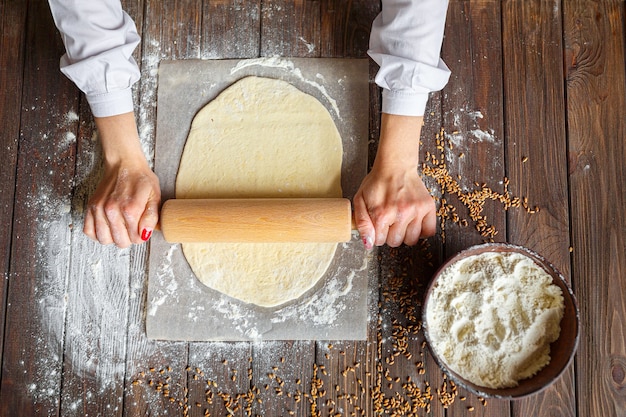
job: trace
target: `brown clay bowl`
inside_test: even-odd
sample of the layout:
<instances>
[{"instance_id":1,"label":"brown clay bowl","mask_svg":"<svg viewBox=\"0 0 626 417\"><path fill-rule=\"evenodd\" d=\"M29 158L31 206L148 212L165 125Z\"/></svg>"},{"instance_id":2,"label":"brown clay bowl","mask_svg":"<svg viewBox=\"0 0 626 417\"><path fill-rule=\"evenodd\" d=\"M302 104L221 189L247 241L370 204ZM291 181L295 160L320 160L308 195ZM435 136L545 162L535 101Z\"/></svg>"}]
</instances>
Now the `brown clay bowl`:
<instances>
[{"instance_id":1,"label":"brown clay bowl","mask_svg":"<svg viewBox=\"0 0 626 417\"><path fill-rule=\"evenodd\" d=\"M431 353L438 364L456 384L484 398L517 399L542 391L559 378L572 361L578 345L580 320L577 302L570 287L560 272L550 263L540 255L524 247L503 243L489 243L471 247L448 259L438 270L433 277L426 291L425 296L422 315L425 335ZM432 342L429 335L426 313L430 296L437 283L437 279L448 266L467 257L482 254L488 252L498 252L502 253L515 252L528 256L552 276L553 282L561 288L564 300L564 313L560 324L561 328L559 338L550 345L550 363L532 377L520 381L517 387L494 389L480 386L469 381L447 367L432 347Z\"/></svg>"}]
</instances>

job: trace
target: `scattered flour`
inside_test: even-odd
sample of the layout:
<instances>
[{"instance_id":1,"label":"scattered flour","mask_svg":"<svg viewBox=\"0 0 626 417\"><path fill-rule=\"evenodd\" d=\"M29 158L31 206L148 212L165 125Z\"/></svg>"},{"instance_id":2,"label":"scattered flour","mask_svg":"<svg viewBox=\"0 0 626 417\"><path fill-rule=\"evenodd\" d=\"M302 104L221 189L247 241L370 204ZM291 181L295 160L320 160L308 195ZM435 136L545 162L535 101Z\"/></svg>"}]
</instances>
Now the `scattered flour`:
<instances>
[{"instance_id":1,"label":"scattered flour","mask_svg":"<svg viewBox=\"0 0 626 417\"><path fill-rule=\"evenodd\" d=\"M97 169L98 155L95 151L79 159L79 176L75 179L63 179L60 184L42 183L30 193L25 204L35 208L34 228L38 235L35 261L34 300L38 309L32 320L39 332L33 335L34 354L30 354L34 361L24 367L24 372L30 374L25 389L37 404L59 402L59 390L62 386L62 410L71 411L84 405L74 398L66 398L67 393L72 392L86 380L93 381L93 389L87 388L83 394L83 401L103 393L118 390L125 374L129 293L128 280L130 251L102 246L90 241L82 232L84 200L91 192L86 181L92 171ZM56 128L63 135L56 150L63 152L75 144L78 115L72 110L58 117L60 123ZM95 132L92 138L83 138L85 149L92 148L97 136ZM75 200L71 201L64 190L76 184Z\"/></svg>"},{"instance_id":2,"label":"scattered flour","mask_svg":"<svg viewBox=\"0 0 626 417\"><path fill-rule=\"evenodd\" d=\"M315 49L315 45L316 44L307 42L306 39L305 40L302 36L298 38L298 39L305 44L306 48L307 46L308 53L313 53Z\"/></svg>"},{"instance_id":3,"label":"scattered flour","mask_svg":"<svg viewBox=\"0 0 626 417\"><path fill-rule=\"evenodd\" d=\"M471 111L467 112L467 114L475 123L476 121L477 123L478 119L483 119L484 117L484 116L480 110L475 110L477 111Z\"/></svg>"},{"instance_id":4,"label":"scattered flour","mask_svg":"<svg viewBox=\"0 0 626 417\"><path fill-rule=\"evenodd\" d=\"M494 143L495 141L495 137L494 132L491 128L487 131L478 129L474 129L470 131L470 133L474 138L481 142L490 142Z\"/></svg>"},{"instance_id":5,"label":"scattered flour","mask_svg":"<svg viewBox=\"0 0 626 417\"><path fill-rule=\"evenodd\" d=\"M302 305L287 307L276 312L276 316L272 320L273 323L284 321L288 318L295 315L299 315L300 320L318 325L333 326L340 312L346 309L345 301L338 299L348 294L349 290L352 286L352 282L354 277L354 272L347 277L347 282L344 287L340 287L340 283L335 279L332 280L321 294L314 294L307 302Z\"/></svg>"},{"instance_id":6,"label":"scattered flour","mask_svg":"<svg viewBox=\"0 0 626 417\"><path fill-rule=\"evenodd\" d=\"M76 122L79 120L79 116L78 115L75 111L71 110L65 114L65 115L64 119L66 124L68 125L72 123Z\"/></svg>"},{"instance_id":7,"label":"scattered flour","mask_svg":"<svg viewBox=\"0 0 626 417\"><path fill-rule=\"evenodd\" d=\"M447 152L447 157L451 160L455 160L459 149L467 150L471 150L473 144L480 142L485 142L496 143L497 139L494 129L482 129L479 125L479 120L484 118L483 112L476 110L470 111L462 108L454 111L453 118L453 126L450 132L445 132L445 137L453 146L453 152Z\"/></svg>"},{"instance_id":8,"label":"scattered flour","mask_svg":"<svg viewBox=\"0 0 626 417\"><path fill-rule=\"evenodd\" d=\"M277 68L288 72L294 75L299 79L317 89L330 104L338 119L342 120L336 100L332 98L324 86L314 81L310 80L304 76L299 68L295 67L295 64L290 60L278 57L265 57L261 58L241 60L231 71L231 75L245 68L252 66L261 66Z\"/></svg>"},{"instance_id":9,"label":"scattered flour","mask_svg":"<svg viewBox=\"0 0 626 417\"><path fill-rule=\"evenodd\" d=\"M149 303L150 307L147 312L148 315L153 316L157 313L158 307L162 305L171 297L175 296L178 283L174 280L167 280L168 284L158 286L166 290L159 293ZM176 250L180 250L180 245L176 244L175 245L171 245L159 266L158 272L155 275L155 279L159 279L164 284L166 279L174 275L174 270L172 264L172 258Z\"/></svg>"},{"instance_id":10,"label":"scattered flour","mask_svg":"<svg viewBox=\"0 0 626 417\"><path fill-rule=\"evenodd\" d=\"M136 89L140 88L141 95L140 99L141 105L138 116L138 124L139 136L143 152L149 162L152 162L154 150L154 138L156 114L157 96L157 85L158 67L161 59L164 59L167 55L162 51L160 42L153 39L145 42L149 45L150 52L143 54L142 59L141 68L142 74L140 83L136 83L134 87Z\"/></svg>"},{"instance_id":11,"label":"scattered flour","mask_svg":"<svg viewBox=\"0 0 626 417\"><path fill-rule=\"evenodd\" d=\"M519 254L484 253L466 258L451 265L440 276L426 307L428 329L433 348L442 360L454 371L475 384L491 388L516 387L519 381L532 376L550 362L550 343L558 339L564 307L561 288L552 283L552 277L529 257Z\"/></svg>"}]
</instances>

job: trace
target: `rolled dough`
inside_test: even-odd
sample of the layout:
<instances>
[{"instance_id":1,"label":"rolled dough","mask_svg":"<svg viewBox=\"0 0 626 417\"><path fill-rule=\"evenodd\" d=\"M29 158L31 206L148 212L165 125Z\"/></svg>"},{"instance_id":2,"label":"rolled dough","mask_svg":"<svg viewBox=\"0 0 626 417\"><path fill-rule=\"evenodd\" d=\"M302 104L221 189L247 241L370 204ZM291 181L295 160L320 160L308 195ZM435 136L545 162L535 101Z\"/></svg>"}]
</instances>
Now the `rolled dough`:
<instances>
[{"instance_id":1,"label":"rolled dough","mask_svg":"<svg viewBox=\"0 0 626 417\"><path fill-rule=\"evenodd\" d=\"M192 123L181 160L176 182L176 198L329 197L341 197L341 168L343 149L340 135L328 111L317 99L300 91L285 81L258 77L246 77L233 84L197 113ZM324 274L332 260L337 247L335 243L305 244L299 243L260 244L183 244L183 252L198 280L213 289L243 301L265 307L273 307L298 298L314 286Z\"/></svg>"}]
</instances>

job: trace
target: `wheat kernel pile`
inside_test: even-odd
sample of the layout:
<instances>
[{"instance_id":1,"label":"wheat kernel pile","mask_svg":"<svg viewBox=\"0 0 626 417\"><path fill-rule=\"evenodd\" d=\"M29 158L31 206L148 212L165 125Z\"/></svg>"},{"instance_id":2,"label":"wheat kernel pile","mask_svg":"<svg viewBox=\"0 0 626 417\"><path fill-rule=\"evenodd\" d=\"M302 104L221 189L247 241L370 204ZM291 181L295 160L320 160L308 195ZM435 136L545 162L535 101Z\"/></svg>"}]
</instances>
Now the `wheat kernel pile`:
<instances>
[{"instance_id":1,"label":"wheat kernel pile","mask_svg":"<svg viewBox=\"0 0 626 417\"><path fill-rule=\"evenodd\" d=\"M446 160L446 149L452 149L450 141L445 139L445 129L441 128L435 139L437 153L425 152L425 159L421 167L422 174L435 180L439 188L438 210L437 215L440 221L440 232L443 240L445 238L446 222L450 221L463 227L468 226L469 222L458 213L456 207L449 202L446 196L455 197L461 204L467 208L469 218L474 224L475 228L485 240L492 241L498 232L494 226L490 224L483 213L486 201L490 200L499 202L504 210L521 207L529 214L539 213L539 207L530 207L528 203L528 197L514 197L509 190L509 179L505 176L502 181L503 185L503 192L495 191L485 183L476 181L473 184L475 188L471 190L464 190L460 183L460 175L454 176L449 172Z\"/></svg>"}]
</instances>

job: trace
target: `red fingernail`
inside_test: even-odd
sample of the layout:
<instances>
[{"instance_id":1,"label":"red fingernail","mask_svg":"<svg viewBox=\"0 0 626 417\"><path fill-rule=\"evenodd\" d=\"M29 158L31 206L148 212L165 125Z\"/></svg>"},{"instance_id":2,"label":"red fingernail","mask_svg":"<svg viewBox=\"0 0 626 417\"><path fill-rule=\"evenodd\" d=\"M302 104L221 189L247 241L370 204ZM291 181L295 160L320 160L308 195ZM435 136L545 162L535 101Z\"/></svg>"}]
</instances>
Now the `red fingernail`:
<instances>
[{"instance_id":1,"label":"red fingernail","mask_svg":"<svg viewBox=\"0 0 626 417\"><path fill-rule=\"evenodd\" d=\"M142 231L141 235L141 239L144 241L146 241L151 237L152 231L153 230L144 228Z\"/></svg>"}]
</instances>

